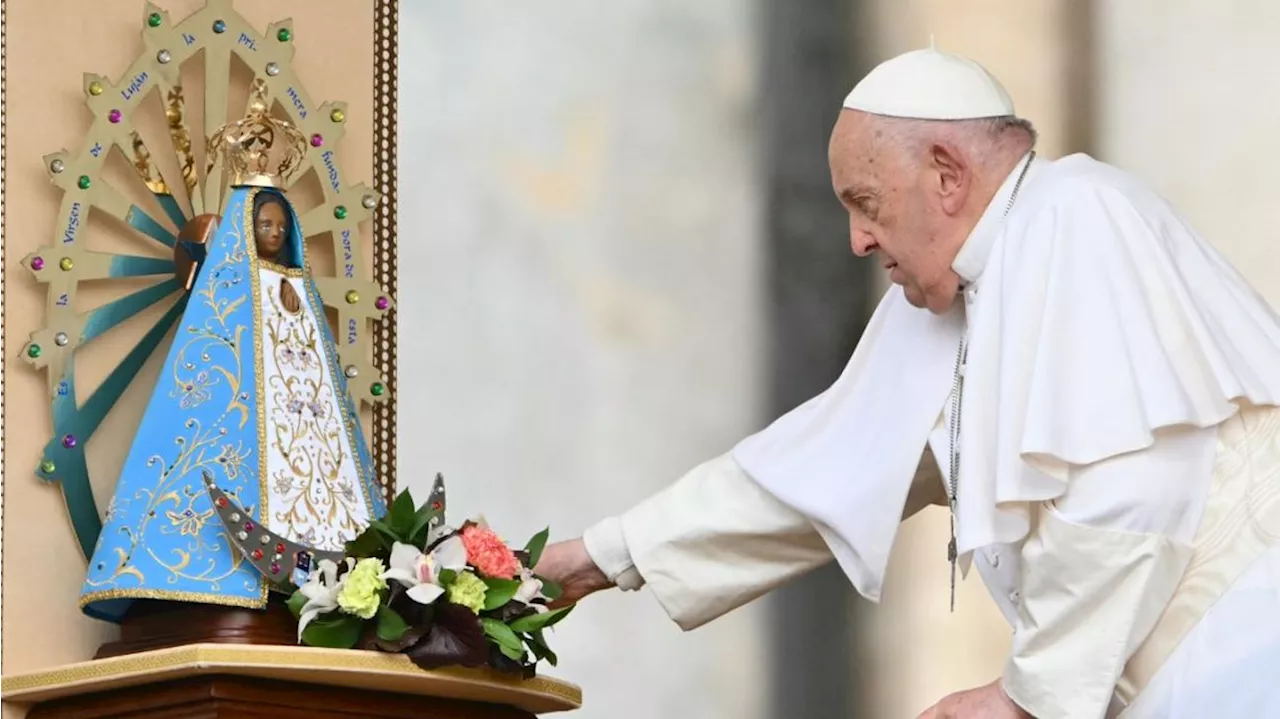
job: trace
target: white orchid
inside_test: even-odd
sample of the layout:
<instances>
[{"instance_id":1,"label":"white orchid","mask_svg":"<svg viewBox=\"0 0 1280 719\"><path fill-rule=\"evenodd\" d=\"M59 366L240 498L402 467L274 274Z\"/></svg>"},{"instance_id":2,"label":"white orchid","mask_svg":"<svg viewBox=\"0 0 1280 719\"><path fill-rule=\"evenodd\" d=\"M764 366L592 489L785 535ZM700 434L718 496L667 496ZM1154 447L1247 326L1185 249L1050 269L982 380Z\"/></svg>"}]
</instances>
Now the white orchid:
<instances>
[{"instance_id":1,"label":"white orchid","mask_svg":"<svg viewBox=\"0 0 1280 719\"><path fill-rule=\"evenodd\" d=\"M431 604L446 591L439 584L440 573L445 570L460 572L465 569L467 560L465 548L460 538L456 535L442 541L429 553L424 553L412 545L396 542L391 551L389 569L382 574L383 579L395 580L407 589L406 596L421 604Z\"/></svg>"},{"instance_id":2,"label":"white orchid","mask_svg":"<svg viewBox=\"0 0 1280 719\"><path fill-rule=\"evenodd\" d=\"M534 604L535 599L546 601L550 599L542 593L543 585L542 581L536 578L531 570L521 565L520 572L520 585L513 599L534 608L539 614L549 610L544 603Z\"/></svg>"},{"instance_id":3,"label":"white orchid","mask_svg":"<svg viewBox=\"0 0 1280 719\"><path fill-rule=\"evenodd\" d=\"M300 642L304 631L308 624L320 614L338 609L337 598L345 583L346 573L340 580L337 576L338 566L333 560L323 559L317 563L317 568L311 572L306 582L298 589L307 600L301 609L298 628L298 637ZM355 560L349 557L345 559L348 571L354 566Z\"/></svg>"}]
</instances>

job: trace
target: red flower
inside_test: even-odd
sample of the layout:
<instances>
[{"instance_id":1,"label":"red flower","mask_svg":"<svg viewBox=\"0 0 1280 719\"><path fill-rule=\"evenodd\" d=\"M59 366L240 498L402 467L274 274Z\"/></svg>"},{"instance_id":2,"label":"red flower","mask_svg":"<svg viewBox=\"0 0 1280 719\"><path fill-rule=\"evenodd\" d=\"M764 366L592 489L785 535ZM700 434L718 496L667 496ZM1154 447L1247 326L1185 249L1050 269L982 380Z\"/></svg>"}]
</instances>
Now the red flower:
<instances>
[{"instance_id":1,"label":"red flower","mask_svg":"<svg viewBox=\"0 0 1280 719\"><path fill-rule=\"evenodd\" d=\"M518 562L513 552L492 530L475 525L463 529L462 540L467 554L467 562L485 576L507 579L513 578L519 571Z\"/></svg>"}]
</instances>

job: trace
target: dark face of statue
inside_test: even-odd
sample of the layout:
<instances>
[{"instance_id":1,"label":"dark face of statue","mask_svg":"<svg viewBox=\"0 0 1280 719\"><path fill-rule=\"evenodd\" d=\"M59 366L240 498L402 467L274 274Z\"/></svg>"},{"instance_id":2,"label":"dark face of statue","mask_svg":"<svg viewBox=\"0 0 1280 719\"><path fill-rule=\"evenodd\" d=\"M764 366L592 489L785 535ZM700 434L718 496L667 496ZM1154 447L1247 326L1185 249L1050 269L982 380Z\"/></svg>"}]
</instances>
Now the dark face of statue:
<instances>
[{"instance_id":1,"label":"dark face of statue","mask_svg":"<svg viewBox=\"0 0 1280 719\"><path fill-rule=\"evenodd\" d=\"M278 202L265 202L258 208L254 218L254 231L258 257L272 261L276 260L284 244L287 230L287 218L284 209Z\"/></svg>"}]
</instances>

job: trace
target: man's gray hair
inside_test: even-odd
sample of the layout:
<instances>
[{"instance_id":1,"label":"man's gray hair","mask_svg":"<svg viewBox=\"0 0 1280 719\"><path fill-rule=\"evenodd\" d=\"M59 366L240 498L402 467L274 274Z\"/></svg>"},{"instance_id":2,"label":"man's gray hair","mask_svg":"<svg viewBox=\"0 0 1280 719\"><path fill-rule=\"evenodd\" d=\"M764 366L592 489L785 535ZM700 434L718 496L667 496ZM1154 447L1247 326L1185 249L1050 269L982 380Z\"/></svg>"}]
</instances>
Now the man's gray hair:
<instances>
[{"instance_id":1,"label":"man's gray hair","mask_svg":"<svg viewBox=\"0 0 1280 719\"><path fill-rule=\"evenodd\" d=\"M1015 116L1002 116L975 121L985 125L989 133L995 138L1000 138L1008 131L1020 131L1026 135L1033 147L1037 144L1038 134L1031 121Z\"/></svg>"}]
</instances>

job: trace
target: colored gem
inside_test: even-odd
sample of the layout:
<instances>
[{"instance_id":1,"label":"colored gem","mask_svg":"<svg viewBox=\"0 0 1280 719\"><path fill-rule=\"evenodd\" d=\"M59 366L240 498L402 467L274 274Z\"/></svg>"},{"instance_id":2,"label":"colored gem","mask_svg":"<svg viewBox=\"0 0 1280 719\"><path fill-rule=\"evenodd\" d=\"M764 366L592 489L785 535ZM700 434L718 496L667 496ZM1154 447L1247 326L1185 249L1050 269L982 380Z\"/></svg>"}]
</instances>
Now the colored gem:
<instances>
[{"instance_id":1,"label":"colored gem","mask_svg":"<svg viewBox=\"0 0 1280 719\"><path fill-rule=\"evenodd\" d=\"M376 308L380 310L386 310L389 306L389 300L385 297L378 297L375 303Z\"/></svg>"},{"instance_id":2,"label":"colored gem","mask_svg":"<svg viewBox=\"0 0 1280 719\"><path fill-rule=\"evenodd\" d=\"M70 434L66 434L62 440L62 444L65 448L70 449L74 448L77 445L77 441L74 435Z\"/></svg>"},{"instance_id":3,"label":"colored gem","mask_svg":"<svg viewBox=\"0 0 1280 719\"><path fill-rule=\"evenodd\" d=\"M60 268L64 271L69 271L73 268L74 264L73 260L70 258L62 258L59 263Z\"/></svg>"},{"instance_id":4,"label":"colored gem","mask_svg":"<svg viewBox=\"0 0 1280 719\"><path fill-rule=\"evenodd\" d=\"M63 160L60 159L56 159L51 162L50 167L51 171L55 173L59 173L63 172L65 168L65 164Z\"/></svg>"},{"instance_id":5,"label":"colored gem","mask_svg":"<svg viewBox=\"0 0 1280 719\"><path fill-rule=\"evenodd\" d=\"M242 541L246 540L248 536L246 532L242 531L237 534L237 538Z\"/></svg>"},{"instance_id":6,"label":"colored gem","mask_svg":"<svg viewBox=\"0 0 1280 719\"><path fill-rule=\"evenodd\" d=\"M240 520L241 516L239 513L232 513L229 518L231 522L237 522Z\"/></svg>"},{"instance_id":7,"label":"colored gem","mask_svg":"<svg viewBox=\"0 0 1280 719\"><path fill-rule=\"evenodd\" d=\"M311 140L311 145L318 148L324 145L324 139L322 135L317 133L312 135Z\"/></svg>"},{"instance_id":8,"label":"colored gem","mask_svg":"<svg viewBox=\"0 0 1280 719\"><path fill-rule=\"evenodd\" d=\"M92 183L91 179L87 175L83 175L79 177L77 184L79 188L83 190L89 189Z\"/></svg>"},{"instance_id":9,"label":"colored gem","mask_svg":"<svg viewBox=\"0 0 1280 719\"><path fill-rule=\"evenodd\" d=\"M168 64L172 58L171 53L167 50L162 50L158 52L156 57L158 62L162 64Z\"/></svg>"},{"instance_id":10,"label":"colored gem","mask_svg":"<svg viewBox=\"0 0 1280 719\"><path fill-rule=\"evenodd\" d=\"M359 293L355 290L350 290L345 294L345 299L348 304L356 304L359 300Z\"/></svg>"},{"instance_id":11,"label":"colored gem","mask_svg":"<svg viewBox=\"0 0 1280 719\"><path fill-rule=\"evenodd\" d=\"M101 82L97 81L92 81L89 85L88 91L91 95L96 96L101 95L104 91L104 87Z\"/></svg>"},{"instance_id":12,"label":"colored gem","mask_svg":"<svg viewBox=\"0 0 1280 719\"><path fill-rule=\"evenodd\" d=\"M220 34L225 32L226 28L226 23L222 20L216 20L213 24L212 28L214 32Z\"/></svg>"},{"instance_id":13,"label":"colored gem","mask_svg":"<svg viewBox=\"0 0 1280 719\"><path fill-rule=\"evenodd\" d=\"M278 562L272 562L270 569L272 574L278 574L280 571L280 566Z\"/></svg>"},{"instance_id":14,"label":"colored gem","mask_svg":"<svg viewBox=\"0 0 1280 719\"><path fill-rule=\"evenodd\" d=\"M436 501L432 503L432 509L438 511L442 509L443 505L440 501Z\"/></svg>"},{"instance_id":15,"label":"colored gem","mask_svg":"<svg viewBox=\"0 0 1280 719\"><path fill-rule=\"evenodd\" d=\"M281 554L285 551L286 547L285 547L284 543L277 543L275 550L277 554Z\"/></svg>"},{"instance_id":16,"label":"colored gem","mask_svg":"<svg viewBox=\"0 0 1280 719\"><path fill-rule=\"evenodd\" d=\"M147 21L149 26L154 28L160 26L162 22L162 16L158 13L152 12L148 17Z\"/></svg>"},{"instance_id":17,"label":"colored gem","mask_svg":"<svg viewBox=\"0 0 1280 719\"><path fill-rule=\"evenodd\" d=\"M385 388L383 384L379 382L376 382L371 385L370 390L371 394L375 396L381 396L385 392Z\"/></svg>"},{"instance_id":18,"label":"colored gem","mask_svg":"<svg viewBox=\"0 0 1280 719\"><path fill-rule=\"evenodd\" d=\"M335 109L330 112L330 117L333 122L340 123L345 120L345 113L340 109Z\"/></svg>"},{"instance_id":19,"label":"colored gem","mask_svg":"<svg viewBox=\"0 0 1280 719\"><path fill-rule=\"evenodd\" d=\"M377 198L372 195L365 195L362 199L362 205L367 209L373 209L377 204Z\"/></svg>"},{"instance_id":20,"label":"colored gem","mask_svg":"<svg viewBox=\"0 0 1280 719\"><path fill-rule=\"evenodd\" d=\"M56 469L55 463L51 460L46 459L41 462L40 467L41 472L48 474L52 474Z\"/></svg>"},{"instance_id":21,"label":"colored gem","mask_svg":"<svg viewBox=\"0 0 1280 719\"><path fill-rule=\"evenodd\" d=\"M280 42L288 42L292 36L291 31L287 28L281 28L277 33L277 37Z\"/></svg>"},{"instance_id":22,"label":"colored gem","mask_svg":"<svg viewBox=\"0 0 1280 719\"><path fill-rule=\"evenodd\" d=\"M247 533L253 531L255 527L254 523L250 521L246 521L244 525L244 529Z\"/></svg>"},{"instance_id":23,"label":"colored gem","mask_svg":"<svg viewBox=\"0 0 1280 719\"><path fill-rule=\"evenodd\" d=\"M37 256L37 257L32 258L30 265L32 269L38 271L43 269L45 263L42 257Z\"/></svg>"},{"instance_id":24,"label":"colored gem","mask_svg":"<svg viewBox=\"0 0 1280 719\"><path fill-rule=\"evenodd\" d=\"M218 497L216 501L217 507L221 508L225 508L228 503L227 499L224 497Z\"/></svg>"},{"instance_id":25,"label":"colored gem","mask_svg":"<svg viewBox=\"0 0 1280 719\"><path fill-rule=\"evenodd\" d=\"M278 63L272 62L267 64L265 70L268 76L275 76L279 74L280 70Z\"/></svg>"},{"instance_id":26,"label":"colored gem","mask_svg":"<svg viewBox=\"0 0 1280 719\"><path fill-rule=\"evenodd\" d=\"M354 365L349 365L345 367L344 373L347 378L354 378L358 376L358 368Z\"/></svg>"},{"instance_id":27,"label":"colored gem","mask_svg":"<svg viewBox=\"0 0 1280 719\"><path fill-rule=\"evenodd\" d=\"M122 120L122 115L121 111L117 109L114 109L110 111L108 118L110 122L114 123L118 123Z\"/></svg>"},{"instance_id":28,"label":"colored gem","mask_svg":"<svg viewBox=\"0 0 1280 719\"><path fill-rule=\"evenodd\" d=\"M69 338L67 334L63 332L58 332L55 336L55 344L58 346L65 346L69 343Z\"/></svg>"},{"instance_id":29,"label":"colored gem","mask_svg":"<svg viewBox=\"0 0 1280 719\"><path fill-rule=\"evenodd\" d=\"M342 205L338 205L334 210L334 215L337 219L341 220L346 218L348 214L347 209Z\"/></svg>"},{"instance_id":30,"label":"colored gem","mask_svg":"<svg viewBox=\"0 0 1280 719\"><path fill-rule=\"evenodd\" d=\"M251 554L254 561L258 561L262 559L264 555L263 551L260 549L255 549Z\"/></svg>"}]
</instances>

